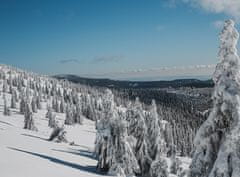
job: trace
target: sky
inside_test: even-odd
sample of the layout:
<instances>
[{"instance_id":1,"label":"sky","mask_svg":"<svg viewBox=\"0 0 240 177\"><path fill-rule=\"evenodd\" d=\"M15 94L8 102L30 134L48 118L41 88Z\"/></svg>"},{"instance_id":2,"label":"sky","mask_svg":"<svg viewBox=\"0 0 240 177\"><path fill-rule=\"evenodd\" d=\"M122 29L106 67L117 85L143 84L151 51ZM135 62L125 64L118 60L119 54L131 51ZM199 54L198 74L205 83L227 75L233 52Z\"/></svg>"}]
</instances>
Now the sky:
<instances>
[{"instance_id":1,"label":"sky","mask_svg":"<svg viewBox=\"0 0 240 177\"><path fill-rule=\"evenodd\" d=\"M234 0L118 0L0 0L0 63L11 65L34 72L51 75L60 74L74 74L87 77L99 77L119 79L156 79L166 77L194 77L211 75L218 60L217 56L219 43L218 36L224 21L229 18L234 18L238 24L240 17L240 0Z\"/></svg>"}]
</instances>

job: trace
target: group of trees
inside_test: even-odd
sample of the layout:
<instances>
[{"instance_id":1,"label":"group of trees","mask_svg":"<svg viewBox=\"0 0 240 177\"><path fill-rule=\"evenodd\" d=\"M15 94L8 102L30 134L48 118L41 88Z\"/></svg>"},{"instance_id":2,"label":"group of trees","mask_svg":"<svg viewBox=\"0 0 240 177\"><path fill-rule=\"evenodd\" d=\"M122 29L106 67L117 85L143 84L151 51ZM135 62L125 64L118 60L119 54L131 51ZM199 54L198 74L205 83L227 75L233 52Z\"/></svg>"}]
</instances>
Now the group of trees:
<instances>
[{"instance_id":1,"label":"group of trees","mask_svg":"<svg viewBox=\"0 0 240 177\"><path fill-rule=\"evenodd\" d=\"M114 101L114 97L111 91L107 90L102 100L102 108L100 111L100 118L96 122L96 126L97 132L95 146L95 154L98 159L98 163L97 166L98 170L107 172L112 175L127 176L133 176L138 175L142 176L157 177L168 176L168 166L166 160L167 156L175 157L176 153L173 145L165 141L173 138L169 132L169 123L165 121L158 115L155 101L153 101L149 110L144 110L141 103L138 98L126 107L117 107ZM181 173L179 164L178 170L173 171L177 174Z\"/></svg>"}]
</instances>

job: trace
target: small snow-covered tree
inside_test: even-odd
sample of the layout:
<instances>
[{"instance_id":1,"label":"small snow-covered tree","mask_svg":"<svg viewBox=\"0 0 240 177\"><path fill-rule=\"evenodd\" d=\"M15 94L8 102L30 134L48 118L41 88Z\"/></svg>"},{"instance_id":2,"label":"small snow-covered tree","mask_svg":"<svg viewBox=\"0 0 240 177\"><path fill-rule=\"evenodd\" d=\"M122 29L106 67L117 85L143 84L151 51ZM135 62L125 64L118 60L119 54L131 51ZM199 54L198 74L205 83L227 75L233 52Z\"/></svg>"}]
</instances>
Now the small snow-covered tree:
<instances>
[{"instance_id":1,"label":"small snow-covered tree","mask_svg":"<svg viewBox=\"0 0 240 177\"><path fill-rule=\"evenodd\" d=\"M159 157L151 163L150 171L149 176L150 177L168 177L169 175L168 168L167 170L168 166L166 160L162 158Z\"/></svg>"},{"instance_id":2,"label":"small snow-covered tree","mask_svg":"<svg viewBox=\"0 0 240 177\"><path fill-rule=\"evenodd\" d=\"M73 106L69 104L71 103L68 103L66 109L66 113L65 124L68 125L72 125L76 122L74 122L73 107Z\"/></svg>"},{"instance_id":3,"label":"small snow-covered tree","mask_svg":"<svg viewBox=\"0 0 240 177\"><path fill-rule=\"evenodd\" d=\"M36 103L37 109L41 110L42 108L41 100L41 96L39 94L36 98Z\"/></svg>"},{"instance_id":4,"label":"small snow-covered tree","mask_svg":"<svg viewBox=\"0 0 240 177\"><path fill-rule=\"evenodd\" d=\"M55 128L57 126L56 119L56 115L52 113L51 108L50 108L48 112L48 120L49 118L48 122L48 126L51 128Z\"/></svg>"},{"instance_id":5,"label":"small snow-covered tree","mask_svg":"<svg viewBox=\"0 0 240 177\"><path fill-rule=\"evenodd\" d=\"M208 118L199 129L195 138L195 144L196 148L190 168L189 177L238 177L240 173L240 110L240 61L236 47L239 35L234 26L234 22L231 20L227 20L224 25L224 27L220 35L220 42L221 40L219 55L220 62L217 66L213 78L215 85L213 97L213 108Z\"/></svg>"},{"instance_id":6,"label":"small snow-covered tree","mask_svg":"<svg viewBox=\"0 0 240 177\"><path fill-rule=\"evenodd\" d=\"M64 127L60 127L56 126L53 130L50 136L49 141L53 141L59 143L63 142L66 143L68 142L66 137L66 133L68 132L66 132Z\"/></svg>"},{"instance_id":7,"label":"small snow-covered tree","mask_svg":"<svg viewBox=\"0 0 240 177\"><path fill-rule=\"evenodd\" d=\"M80 102L78 101L75 107L75 122L81 124L83 124L84 118L82 114L82 111Z\"/></svg>"},{"instance_id":8,"label":"small snow-covered tree","mask_svg":"<svg viewBox=\"0 0 240 177\"><path fill-rule=\"evenodd\" d=\"M181 174L182 172L181 164L182 164L180 160L174 155L172 155L171 160L170 173L177 175Z\"/></svg>"},{"instance_id":9,"label":"small snow-covered tree","mask_svg":"<svg viewBox=\"0 0 240 177\"><path fill-rule=\"evenodd\" d=\"M36 99L37 98L33 97L31 103L32 111L35 113L37 113L37 108Z\"/></svg>"},{"instance_id":10,"label":"small snow-covered tree","mask_svg":"<svg viewBox=\"0 0 240 177\"><path fill-rule=\"evenodd\" d=\"M61 113L65 113L65 102L63 96L60 103L60 111Z\"/></svg>"},{"instance_id":11,"label":"small snow-covered tree","mask_svg":"<svg viewBox=\"0 0 240 177\"><path fill-rule=\"evenodd\" d=\"M26 106L25 114L24 115L25 119L24 120L24 129L26 129L30 130L37 131L37 127L36 129L35 124L33 116L33 112L32 112L30 103L27 103Z\"/></svg>"},{"instance_id":12,"label":"small snow-covered tree","mask_svg":"<svg viewBox=\"0 0 240 177\"><path fill-rule=\"evenodd\" d=\"M17 107L16 102L16 95L14 94L12 94L11 99L11 108L15 109Z\"/></svg>"},{"instance_id":13,"label":"small snow-covered tree","mask_svg":"<svg viewBox=\"0 0 240 177\"><path fill-rule=\"evenodd\" d=\"M4 100L4 109L3 114L6 116L10 116L11 114L10 108L8 107L6 97Z\"/></svg>"},{"instance_id":14,"label":"small snow-covered tree","mask_svg":"<svg viewBox=\"0 0 240 177\"><path fill-rule=\"evenodd\" d=\"M25 113L26 109L26 100L24 96L22 94L20 102L20 113L23 114Z\"/></svg>"}]
</instances>

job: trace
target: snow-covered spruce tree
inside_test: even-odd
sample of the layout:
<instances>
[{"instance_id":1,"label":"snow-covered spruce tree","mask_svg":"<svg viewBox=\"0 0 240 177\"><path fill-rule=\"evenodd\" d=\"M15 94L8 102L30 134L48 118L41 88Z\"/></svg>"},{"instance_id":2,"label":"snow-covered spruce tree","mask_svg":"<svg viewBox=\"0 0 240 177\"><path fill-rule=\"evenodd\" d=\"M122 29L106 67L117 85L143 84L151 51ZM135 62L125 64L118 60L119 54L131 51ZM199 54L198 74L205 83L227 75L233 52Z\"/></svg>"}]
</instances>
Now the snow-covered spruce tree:
<instances>
[{"instance_id":1,"label":"snow-covered spruce tree","mask_svg":"<svg viewBox=\"0 0 240 177\"><path fill-rule=\"evenodd\" d=\"M110 144L111 138L111 122L114 117L115 119L116 113L116 111L114 111L115 104L114 103L114 99L113 95L111 91L107 89L103 100L103 111L100 119L96 121L96 128L97 132L96 133L95 148L94 152L98 159L97 169L100 171L104 171L106 172L109 170L110 166L110 162L109 153L108 149Z\"/></svg>"},{"instance_id":2,"label":"snow-covered spruce tree","mask_svg":"<svg viewBox=\"0 0 240 177\"><path fill-rule=\"evenodd\" d=\"M48 122L48 126L51 128L55 128L57 126L56 119L56 115L52 113L51 108L50 111L48 113L48 120L49 118Z\"/></svg>"},{"instance_id":3,"label":"snow-covered spruce tree","mask_svg":"<svg viewBox=\"0 0 240 177\"><path fill-rule=\"evenodd\" d=\"M37 131L37 127L36 129L33 116L33 112L32 112L30 103L27 103L26 106L26 108L24 116L25 117L24 122L24 129L26 129L30 130Z\"/></svg>"},{"instance_id":4,"label":"snow-covered spruce tree","mask_svg":"<svg viewBox=\"0 0 240 177\"><path fill-rule=\"evenodd\" d=\"M50 116L51 113L52 115L52 109L50 105L48 103L47 106L47 112L45 116L47 118L51 117Z\"/></svg>"},{"instance_id":5,"label":"snow-covered spruce tree","mask_svg":"<svg viewBox=\"0 0 240 177\"><path fill-rule=\"evenodd\" d=\"M174 174L179 176L180 175L182 171L181 164L182 162L174 155L172 155L171 160L170 173Z\"/></svg>"},{"instance_id":6,"label":"snow-covered spruce tree","mask_svg":"<svg viewBox=\"0 0 240 177\"><path fill-rule=\"evenodd\" d=\"M221 42L219 56L220 62L217 66L213 78L215 85L213 97L213 108L208 118L199 129L195 138L195 145L196 147L190 168L189 177L238 177L240 173L240 100L240 61L236 47L239 35L234 26L234 22L231 20L227 20L224 25L224 27L220 35L220 40Z\"/></svg>"},{"instance_id":7,"label":"snow-covered spruce tree","mask_svg":"<svg viewBox=\"0 0 240 177\"><path fill-rule=\"evenodd\" d=\"M8 107L6 98L4 98L4 109L3 114L6 116L10 116L11 114L10 108Z\"/></svg>"},{"instance_id":8,"label":"snow-covered spruce tree","mask_svg":"<svg viewBox=\"0 0 240 177\"><path fill-rule=\"evenodd\" d=\"M108 151L110 162L109 164L110 168L108 173L111 175L124 177L125 176L135 176L135 174L139 174L141 172L140 171L137 160L133 151L130 145L127 140L127 125L126 121L123 120L118 117L111 122L111 136Z\"/></svg>"},{"instance_id":9,"label":"snow-covered spruce tree","mask_svg":"<svg viewBox=\"0 0 240 177\"><path fill-rule=\"evenodd\" d=\"M41 110L42 108L41 99L40 92L39 94L36 98L36 103L37 109Z\"/></svg>"},{"instance_id":10,"label":"snow-covered spruce tree","mask_svg":"<svg viewBox=\"0 0 240 177\"><path fill-rule=\"evenodd\" d=\"M60 111L61 113L65 113L65 102L63 97L61 98L60 107Z\"/></svg>"},{"instance_id":11,"label":"snow-covered spruce tree","mask_svg":"<svg viewBox=\"0 0 240 177\"><path fill-rule=\"evenodd\" d=\"M11 108L15 109L17 107L16 104L16 95L14 94L12 94L11 99Z\"/></svg>"},{"instance_id":12,"label":"snow-covered spruce tree","mask_svg":"<svg viewBox=\"0 0 240 177\"><path fill-rule=\"evenodd\" d=\"M66 114L65 123L67 125L72 125L76 122L74 122L73 107L72 105L69 104L71 103L67 103L66 109L66 113L64 114Z\"/></svg>"},{"instance_id":13,"label":"snow-covered spruce tree","mask_svg":"<svg viewBox=\"0 0 240 177\"><path fill-rule=\"evenodd\" d=\"M160 127L161 121L159 117L157 112L157 108L156 104L154 100L152 100L152 103L150 111L146 116L147 132L147 139L148 151L150 156L153 161L154 159L155 161L157 153L159 155L165 153L166 153L166 144L163 134L162 136L163 132L162 127Z\"/></svg>"},{"instance_id":14,"label":"snow-covered spruce tree","mask_svg":"<svg viewBox=\"0 0 240 177\"><path fill-rule=\"evenodd\" d=\"M20 113L23 114L25 113L26 109L26 100L24 96L22 94L20 102Z\"/></svg>"},{"instance_id":15,"label":"snow-covered spruce tree","mask_svg":"<svg viewBox=\"0 0 240 177\"><path fill-rule=\"evenodd\" d=\"M140 165L141 174L139 174L143 176L148 174L152 161L148 153L147 139L146 141L147 135L147 126L146 126L144 117L142 105L137 97L136 100L133 106L130 110L127 111L129 123L128 130L129 135L135 138L136 140L136 144L134 145L134 149L135 155L138 161L139 167ZM129 115L130 113L130 117Z\"/></svg>"},{"instance_id":16,"label":"snow-covered spruce tree","mask_svg":"<svg viewBox=\"0 0 240 177\"><path fill-rule=\"evenodd\" d=\"M36 99L37 98L33 97L31 103L32 111L35 113L37 113L37 108Z\"/></svg>"},{"instance_id":17,"label":"snow-covered spruce tree","mask_svg":"<svg viewBox=\"0 0 240 177\"><path fill-rule=\"evenodd\" d=\"M167 163L165 159L161 158L158 157L156 160L151 163L151 164L150 170L149 177L168 177L169 175L169 173L167 169L168 167Z\"/></svg>"},{"instance_id":18,"label":"snow-covered spruce tree","mask_svg":"<svg viewBox=\"0 0 240 177\"><path fill-rule=\"evenodd\" d=\"M80 102L78 101L75 107L75 122L81 124L83 124L84 118L82 114L82 111Z\"/></svg>"}]
</instances>

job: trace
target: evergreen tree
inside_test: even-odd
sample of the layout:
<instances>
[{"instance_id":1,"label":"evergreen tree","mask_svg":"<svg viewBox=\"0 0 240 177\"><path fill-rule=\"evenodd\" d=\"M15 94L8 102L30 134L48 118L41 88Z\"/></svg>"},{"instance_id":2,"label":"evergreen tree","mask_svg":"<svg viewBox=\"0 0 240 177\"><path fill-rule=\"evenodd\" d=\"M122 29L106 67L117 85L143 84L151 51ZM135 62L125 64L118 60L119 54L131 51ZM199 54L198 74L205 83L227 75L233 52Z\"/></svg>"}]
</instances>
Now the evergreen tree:
<instances>
[{"instance_id":1,"label":"evergreen tree","mask_svg":"<svg viewBox=\"0 0 240 177\"><path fill-rule=\"evenodd\" d=\"M67 102L66 113L65 124L68 125L73 125L75 123L74 120L73 108L72 105L71 105L68 103Z\"/></svg>"},{"instance_id":2,"label":"evergreen tree","mask_svg":"<svg viewBox=\"0 0 240 177\"><path fill-rule=\"evenodd\" d=\"M135 176L135 174L139 174L141 172L140 171L137 160L133 151L127 139L127 127L126 122L118 117L111 122L111 132L110 143L108 149L109 158L110 164L109 163L110 168L108 173L112 175L129 176Z\"/></svg>"},{"instance_id":3,"label":"evergreen tree","mask_svg":"<svg viewBox=\"0 0 240 177\"><path fill-rule=\"evenodd\" d=\"M37 106L36 99L37 98L33 97L31 103L32 111L35 113L37 113Z\"/></svg>"},{"instance_id":4,"label":"evergreen tree","mask_svg":"<svg viewBox=\"0 0 240 177\"><path fill-rule=\"evenodd\" d=\"M10 116L11 114L10 108L8 107L6 97L4 100L4 109L3 114L6 116Z\"/></svg>"},{"instance_id":5,"label":"evergreen tree","mask_svg":"<svg viewBox=\"0 0 240 177\"><path fill-rule=\"evenodd\" d=\"M14 94L12 94L11 99L11 108L15 109L17 107L16 102L16 95Z\"/></svg>"},{"instance_id":6,"label":"evergreen tree","mask_svg":"<svg viewBox=\"0 0 240 177\"><path fill-rule=\"evenodd\" d=\"M220 35L220 40L221 42L219 56L220 62L217 66L213 78L215 85L213 97L213 108L207 120L202 125L198 131L195 140L195 144L196 148L190 168L189 177L238 177L240 173L240 148L240 110L239 112L240 104L240 62L236 47L239 35L234 26L234 22L231 20L227 20L224 25L224 27Z\"/></svg>"},{"instance_id":7,"label":"evergreen tree","mask_svg":"<svg viewBox=\"0 0 240 177\"><path fill-rule=\"evenodd\" d=\"M152 100L152 103L150 111L146 116L147 130L147 138L148 150L150 157L154 160L156 159L156 155L159 154L165 154L166 152L166 146L165 139L164 139L162 127L160 126L162 122L161 121L158 115L157 110L156 104L154 100Z\"/></svg>"},{"instance_id":8,"label":"evergreen tree","mask_svg":"<svg viewBox=\"0 0 240 177\"><path fill-rule=\"evenodd\" d=\"M24 122L24 129L26 129L30 130L37 131L37 127L36 129L33 116L33 112L32 112L30 103L27 103L26 106L26 108L24 116L25 117Z\"/></svg>"}]
</instances>

